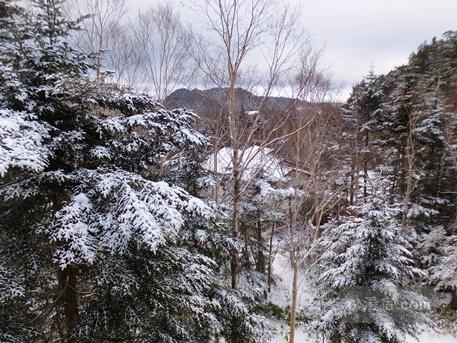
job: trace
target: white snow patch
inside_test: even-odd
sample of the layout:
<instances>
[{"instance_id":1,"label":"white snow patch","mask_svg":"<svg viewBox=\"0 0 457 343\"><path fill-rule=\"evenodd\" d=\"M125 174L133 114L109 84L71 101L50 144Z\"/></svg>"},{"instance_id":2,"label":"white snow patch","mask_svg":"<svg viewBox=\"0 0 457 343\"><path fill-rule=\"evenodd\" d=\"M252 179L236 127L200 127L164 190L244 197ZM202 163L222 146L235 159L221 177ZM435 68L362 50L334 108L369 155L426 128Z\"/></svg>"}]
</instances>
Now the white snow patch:
<instances>
[{"instance_id":1,"label":"white snow patch","mask_svg":"<svg viewBox=\"0 0 457 343\"><path fill-rule=\"evenodd\" d=\"M281 160L272 153L272 149L255 145L243 150L238 150L237 156L242 174L242 179L247 181L260 174L270 177L278 179L282 178L288 174L291 170L291 168L281 164ZM224 147L215 154L211 155L208 160L204 162L203 167L208 170L220 174L231 174L233 169L234 154L234 150L228 147Z\"/></svg>"}]
</instances>

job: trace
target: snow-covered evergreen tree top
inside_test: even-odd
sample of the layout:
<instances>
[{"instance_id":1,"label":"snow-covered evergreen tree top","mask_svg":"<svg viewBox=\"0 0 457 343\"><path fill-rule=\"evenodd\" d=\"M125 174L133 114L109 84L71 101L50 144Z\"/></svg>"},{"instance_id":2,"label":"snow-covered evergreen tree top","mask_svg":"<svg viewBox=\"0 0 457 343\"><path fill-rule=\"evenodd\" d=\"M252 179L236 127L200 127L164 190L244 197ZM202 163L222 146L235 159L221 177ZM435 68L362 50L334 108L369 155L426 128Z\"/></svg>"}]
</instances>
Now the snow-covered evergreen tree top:
<instances>
[{"instance_id":1,"label":"snow-covered evergreen tree top","mask_svg":"<svg viewBox=\"0 0 457 343\"><path fill-rule=\"evenodd\" d=\"M323 256L323 260L329 259L338 261L336 267L331 269L322 276L322 281L328 280L328 286L334 288L350 286L368 286L372 281L375 285L377 280L369 277L365 274L368 272L394 278L411 277L421 272L412 266L413 262L408 247L408 243L399 233L398 223L393 220L394 216L398 213L398 209L394 207L389 207L379 199L373 199L352 209L356 211L357 216L347 218L343 223L330 230L329 235L325 237L322 243L326 251Z\"/></svg>"},{"instance_id":2,"label":"snow-covered evergreen tree top","mask_svg":"<svg viewBox=\"0 0 457 343\"><path fill-rule=\"evenodd\" d=\"M37 13L29 19L24 12L18 15L12 32L20 34L22 30L35 28L28 34L17 37L5 37L12 42L1 46L11 55L20 58L21 65L17 65L14 60L2 58L2 69L8 71L0 76L5 79L0 94L0 176L8 183L0 190L5 199L39 197L52 185L60 188L64 207L55 209L55 217L49 225L42 222L36 224L49 233L52 241L67 242L72 248L58 253L61 267L82 260L90 262L95 258L94 236L115 251L122 251L130 239L136 237L153 251L165 240L164 232L172 233L185 223L181 212L208 216L210 211L202 202L191 197L183 190L164 183L150 181L157 175L165 158L183 150L206 144L206 138L191 128L196 116L187 110L167 110L146 95L133 94L117 86L93 79L88 72L87 56L74 51L67 45L66 38L74 24L63 20L49 25L46 15L36 8ZM60 2L56 0L52 17L61 18L58 6ZM22 57L22 46L27 48Z\"/></svg>"},{"instance_id":3,"label":"snow-covered evergreen tree top","mask_svg":"<svg viewBox=\"0 0 457 343\"><path fill-rule=\"evenodd\" d=\"M353 208L354 215L343 219L340 224L328 227L322 238L321 247L323 252L319 262L318 291L321 295L320 299L324 301L324 305L311 325L316 331L324 333L330 341L347 342L402 342L406 334L417 335L416 324L424 322L424 316L418 310L423 303L425 310L428 300L408 289L407 281L424 274L414 266L409 244L394 217L398 212L397 208L390 206L381 197L373 196L365 203Z\"/></svg>"},{"instance_id":4,"label":"snow-covered evergreen tree top","mask_svg":"<svg viewBox=\"0 0 457 343\"><path fill-rule=\"evenodd\" d=\"M88 56L74 50L68 45L67 37L77 23L68 22L61 16L59 4L63 1L52 1L54 13L49 15L57 20L50 25L43 8L35 7L35 14L29 17L26 12L19 12L5 30L6 34L2 35L0 49L2 53L0 84L1 137L3 141L1 153L0 174L4 177L8 168L26 168L32 171L44 170L53 163L102 166L105 161L123 168L139 164L144 171L152 165L156 168L164 156L185 147L206 144L206 139L190 127L197 116L186 110L168 111L148 96L133 94L117 86L94 80L90 73L90 61ZM72 151L66 157L66 161L56 161L54 157L61 150ZM46 0L37 0L35 5L44 7Z\"/></svg>"},{"instance_id":5,"label":"snow-covered evergreen tree top","mask_svg":"<svg viewBox=\"0 0 457 343\"><path fill-rule=\"evenodd\" d=\"M421 257L421 262L428 272L427 283L434 287L439 291L457 291L457 234L450 229L447 230L442 226L432 229L431 232L423 238L418 247L423 254Z\"/></svg>"}]
</instances>

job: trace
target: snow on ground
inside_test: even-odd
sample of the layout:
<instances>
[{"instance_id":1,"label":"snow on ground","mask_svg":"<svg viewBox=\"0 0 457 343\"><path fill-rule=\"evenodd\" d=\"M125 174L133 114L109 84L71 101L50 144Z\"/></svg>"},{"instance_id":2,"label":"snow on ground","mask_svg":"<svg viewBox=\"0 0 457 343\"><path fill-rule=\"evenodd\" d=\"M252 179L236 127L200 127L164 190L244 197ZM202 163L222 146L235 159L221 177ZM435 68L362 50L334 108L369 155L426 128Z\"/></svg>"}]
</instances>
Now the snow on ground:
<instances>
[{"instance_id":1,"label":"snow on ground","mask_svg":"<svg viewBox=\"0 0 457 343\"><path fill-rule=\"evenodd\" d=\"M284 253L278 251L274 259L272 266L273 272L276 278L276 285L272 288L272 292L269 299L275 304L282 306L286 306L290 303L291 295L291 288L292 272L288 256ZM306 280L303 279L303 275L299 275L298 282L298 300L297 298L298 308L302 308L306 306L309 306L312 299L312 294L306 284Z\"/></svg>"},{"instance_id":2,"label":"snow on ground","mask_svg":"<svg viewBox=\"0 0 457 343\"><path fill-rule=\"evenodd\" d=\"M285 307L290 303L291 295L291 287L292 271L287 254L279 250L276 255L273 262L272 267L275 278L276 284L272 287L272 291L270 297L270 301L275 304ZM309 305L312 299L312 295L309 286L308 288L305 281L299 274L298 282L299 282L297 303L299 308ZM278 324L277 329L278 333L269 343L282 343L287 342L288 326L282 324ZM313 342L305 333L302 329L298 328L296 331L295 343ZM281 242L275 238L274 243L277 247Z\"/></svg>"},{"instance_id":3,"label":"snow on ground","mask_svg":"<svg viewBox=\"0 0 457 343\"><path fill-rule=\"evenodd\" d=\"M246 180L250 180L261 171L267 176L272 177L276 179L284 177L287 173L291 171L291 168L281 164L281 160L274 155L271 149L255 145L244 149L244 151L239 151L240 156L240 163L243 175L242 178ZM204 162L203 167L207 170L222 174L230 174L233 168L233 161L232 161L234 153L232 149L228 147L224 147L218 151L216 155L212 155Z\"/></svg>"},{"instance_id":4,"label":"snow on ground","mask_svg":"<svg viewBox=\"0 0 457 343\"><path fill-rule=\"evenodd\" d=\"M272 265L276 283L272 288L270 299L272 303L282 306L285 306L290 303L291 293L291 269L288 256L279 250ZM428 332L421 335L418 341L412 338L407 339L407 343L457 343L457 337L440 333ZM310 290L306 283L303 279L303 275L299 275L298 304L299 309L310 304L312 297ZM278 323L277 328L278 333L272 339L269 343L287 343L288 326ZM316 338L312 338L307 335L302 328L297 328L296 332L295 343L317 343ZM277 245L281 243L275 239L275 244Z\"/></svg>"},{"instance_id":5,"label":"snow on ground","mask_svg":"<svg viewBox=\"0 0 457 343\"><path fill-rule=\"evenodd\" d=\"M426 333L422 335L421 336L419 340L420 343L457 343L457 337L452 336L450 335L446 335L435 333ZM412 339L408 339L407 343L412 343L417 342L416 340L411 338Z\"/></svg>"}]
</instances>

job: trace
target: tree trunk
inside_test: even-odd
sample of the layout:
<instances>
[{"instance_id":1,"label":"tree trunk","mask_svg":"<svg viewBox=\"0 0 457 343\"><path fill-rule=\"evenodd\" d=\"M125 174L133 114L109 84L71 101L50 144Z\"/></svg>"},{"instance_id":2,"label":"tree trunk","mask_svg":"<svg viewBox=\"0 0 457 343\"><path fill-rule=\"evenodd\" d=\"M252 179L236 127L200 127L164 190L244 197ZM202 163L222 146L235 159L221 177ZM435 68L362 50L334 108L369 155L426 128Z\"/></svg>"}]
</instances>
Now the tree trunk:
<instances>
[{"instance_id":1,"label":"tree trunk","mask_svg":"<svg viewBox=\"0 0 457 343\"><path fill-rule=\"evenodd\" d=\"M269 247L268 274L267 278L268 286L268 292L271 292L272 274L272 262L273 258L272 256L273 242L273 238L275 230L275 224L272 225L270 240L269 241Z\"/></svg>"},{"instance_id":2,"label":"tree trunk","mask_svg":"<svg viewBox=\"0 0 457 343\"><path fill-rule=\"evenodd\" d=\"M215 144L214 147L214 152L213 171L216 176L218 173L218 153L219 151L218 144ZM219 180L217 176L216 179L215 177L216 182L213 195L214 200L217 205L219 202L219 194L218 196L219 188Z\"/></svg>"},{"instance_id":3,"label":"tree trunk","mask_svg":"<svg viewBox=\"0 0 457 343\"><path fill-rule=\"evenodd\" d=\"M263 243L261 223L259 219L257 222L256 232L257 234L257 257L256 270L261 273L265 273L265 257L263 251Z\"/></svg>"},{"instance_id":4,"label":"tree trunk","mask_svg":"<svg viewBox=\"0 0 457 343\"><path fill-rule=\"evenodd\" d=\"M402 228L405 228L407 221L407 214L409 210L413 188L413 174L414 168L415 152L413 144L414 144L413 137L411 131L408 136L407 145L405 149L406 151L404 159L405 169L406 167L405 187L404 206L402 215L401 224Z\"/></svg>"},{"instance_id":5,"label":"tree trunk","mask_svg":"<svg viewBox=\"0 0 457 343\"><path fill-rule=\"evenodd\" d=\"M363 157L364 180L364 186L363 193L365 203L366 201L367 196L368 176L368 152L369 140L369 136L368 132L366 132L365 137L365 149Z\"/></svg>"},{"instance_id":6,"label":"tree trunk","mask_svg":"<svg viewBox=\"0 0 457 343\"><path fill-rule=\"evenodd\" d=\"M457 311L457 292L456 290L452 290L451 296L451 300L449 306L453 311Z\"/></svg>"},{"instance_id":7,"label":"tree trunk","mask_svg":"<svg viewBox=\"0 0 457 343\"><path fill-rule=\"evenodd\" d=\"M357 203L358 199L359 185L359 181L360 161L360 152L358 132L357 132L355 136L355 177L354 181L353 198L354 203Z\"/></svg>"},{"instance_id":8,"label":"tree trunk","mask_svg":"<svg viewBox=\"0 0 457 343\"><path fill-rule=\"evenodd\" d=\"M290 328L289 343L294 343L295 341L295 335L296 319L297 297L297 291L298 265L297 261L294 260L292 263L292 293L290 319Z\"/></svg>"},{"instance_id":9,"label":"tree trunk","mask_svg":"<svg viewBox=\"0 0 457 343\"><path fill-rule=\"evenodd\" d=\"M233 248L231 252L231 264L230 262L231 270L231 287L234 289L236 289L237 285L237 279L238 259L238 254L235 248Z\"/></svg>"},{"instance_id":10,"label":"tree trunk","mask_svg":"<svg viewBox=\"0 0 457 343\"><path fill-rule=\"evenodd\" d=\"M232 227L232 235L234 239L237 239L239 234L239 226L240 222L239 218L240 204L240 188L239 171L237 151L238 150L234 149L233 174L234 179L233 182L233 204ZM239 261L238 260L238 252L234 247L231 252L231 286L234 290L237 286L237 278Z\"/></svg>"},{"instance_id":11,"label":"tree trunk","mask_svg":"<svg viewBox=\"0 0 457 343\"><path fill-rule=\"evenodd\" d=\"M354 167L355 166L351 165L350 186L349 195L349 205L353 205L354 203L354 185L355 181L354 172Z\"/></svg>"},{"instance_id":12,"label":"tree trunk","mask_svg":"<svg viewBox=\"0 0 457 343\"><path fill-rule=\"evenodd\" d=\"M320 239L322 235L323 231L322 226L321 228L321 223L323 215L323 211L321 209L314 214L315 220L315 229L314 242Z\"/></svg>"},{"instance_id":13,"label":"tree trunk","mask_svg":"<svg viewBox=\"0 0 457 343\"><path fill-rule=\"evenodd\" d=\"M228 70L229 88L228 92L229 122L229 129L233 152L232 160L233 172L233 204L232 227L232 235L234 239L237 239L239 234L240 217L240 183L241 179L240 170L240 164L238 146L238 135L236 121L236 89L235 89L237 74L237 70L232 65L230 58L229 57L228 66ZM237 286L237 278L239 263L238 253L235 248L231 250L231 286L234 290Z\"/></svg>"},{"instance_id":14,"label":"tree trunk","mask_svg":"<svg viewBox=\"0 0 457 343\"><path fill-rule=\"evenodd\" d=\"M63 329L64 337L62 337L62 342L69 342L69 335L78 323L80 318L79 315L79 302L77 288L77 281L75 269L69 266L68 268L58 271L58 282L61 294L62 303L63 307L64 318L63 323Z\"/></svg>"}]
</instances>

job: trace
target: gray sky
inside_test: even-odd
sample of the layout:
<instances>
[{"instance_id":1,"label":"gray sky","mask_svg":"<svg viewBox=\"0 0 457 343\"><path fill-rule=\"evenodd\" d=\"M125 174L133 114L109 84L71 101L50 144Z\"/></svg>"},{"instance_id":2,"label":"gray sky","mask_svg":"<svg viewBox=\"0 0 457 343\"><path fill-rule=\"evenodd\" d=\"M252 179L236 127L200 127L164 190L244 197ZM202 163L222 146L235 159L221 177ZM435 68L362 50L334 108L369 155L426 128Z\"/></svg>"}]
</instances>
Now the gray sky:
<instances>
[{"instance_id":1,"label":"gray sky","mask_svg":"<svg viewBox=\"0 0 457 343\"><path fill-rule=\"evenodd\" d=\"M292 4L296 4L301 12L301 21L312 36L314 45L318 47L325 46L324 62L329 68L336 85L344 89L343 93L348 94L352 85L366 75L372 64L376 73L386 73L394 67L406 63L409 55L425 40L430 40L434 36L441 36L446 30L457 30L457 0L288 0ZM195 14L190 14L190 0L169 0L181 10L183 19L193 22L193 26L198 27L199 23L195 21ZM129 7L133 11L157 2L159 0L128 0Z\"/></svg>"},{"instance_id":2,"label":"gray sky","mask_svg":"<svg viewBox=\"0 0 457 343\"><path fill-rule=\"evenodd\" d=\"M373 64L376 73L386 73L396 66L406 63L409 55L423 42L450 30L457 30L457 0L302 0L303 19L314 38L314 43L325 45L325 58L334 77L335 82L346 88L350 87L369 71L370 65Z\"/></svg>"}]
</instances>

